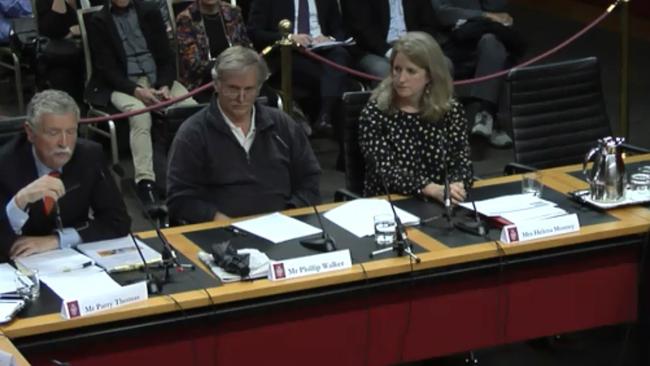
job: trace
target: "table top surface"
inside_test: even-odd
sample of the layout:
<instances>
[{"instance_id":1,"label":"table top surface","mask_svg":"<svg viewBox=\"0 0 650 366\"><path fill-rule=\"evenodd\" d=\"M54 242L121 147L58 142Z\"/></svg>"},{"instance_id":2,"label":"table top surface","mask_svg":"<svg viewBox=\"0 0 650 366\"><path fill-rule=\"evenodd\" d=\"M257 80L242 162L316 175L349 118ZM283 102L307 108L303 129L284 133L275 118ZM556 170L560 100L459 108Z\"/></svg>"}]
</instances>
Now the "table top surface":
<instances>
[{"instance_id":1,"label":"table top surface","mask_svg":"<svg viewBox=\"0 0 650 366\"><path fill-rule=\"evenodd\" d=\"M365 261L357 261L348 269L289 280L279 281L259 280L221 284L214 278L214 286L204 287L157 296L151 296L148 300L89 316L66 320L56 313L19 318L0 327L0 331L7 336L3 338L11 346L6 337L12 339L154 315L260 298L333 285L352 283L410 272L427 270L491 259L506 255L510 256L578 245L605 239L644 234L650 229L650 208L643 206L631 206L593 214L596 220L586 225L581 221L581 231L519 243L507 244L496 241L486 241L475 239L475 243L454 246L446 244L444 240L431 234L433 229L424 226L408 228L408 238L423 250L418 254L422 263L414 263L407 258L394 256ZM232 221L223 221L168 228L163 231L170 243L190 261L195 264L202 275L214 277L197 256L200 246L188 238L191 234L228 226ZM576 165L542 171L542 180L546 188L558 197L576 189L587 188L586 183L570 174L583 168ZM520 175L514 175L476 181L474 189L478 192L501 186L510 189L520 181ZM285 211L289 215L300 217L313 214L312 207ZM637 162L650 160L650 155L628 157L626 161ZM157 237L153 230L139 234L144 239ZM320 210L325 211L337 206L338 202L319 206ZM407 203L408 197L395 197L397 204ZM435 203L425 203L429 205L440 206Z\"/></svg>"}]
</instances>

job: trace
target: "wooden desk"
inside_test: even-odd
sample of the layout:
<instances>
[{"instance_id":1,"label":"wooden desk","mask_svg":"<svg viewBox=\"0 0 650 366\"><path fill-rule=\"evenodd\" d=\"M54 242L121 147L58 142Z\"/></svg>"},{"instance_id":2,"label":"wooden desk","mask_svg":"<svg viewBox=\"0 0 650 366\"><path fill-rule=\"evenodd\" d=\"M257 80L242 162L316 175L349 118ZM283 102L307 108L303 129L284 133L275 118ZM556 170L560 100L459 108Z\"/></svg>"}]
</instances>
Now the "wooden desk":
<instances>
[{"instance_id":1,"label":"wooden desk","mask_svg":"<svg viewBox=\"0 0 650 366\"><path fill-rule=\"evenodd\" d=\"M26 366L30 364L24 357L15 347L12 343L4 334L0 334L0 350L9 353L13 355L17 366Z\"/></svg>"},{"instance_id":2,"label":"wooden desk","mask_svg":"<svg viewBox=\"0 0 650 366\"><path fill-rule=\"evenodd\" d=\"M637 278L639 255L650 221L628 208L611 211L612 221L583 227L579 232L518 244L487 242L451 248L417 228L409 229L409 238L428 251L420 254L421 263L415 264L404 258L390 258L355 264L351 269L288 281L273 282L266 280L236 283L152 298L147 301L93 316L64 321L56 313L19 320L1 328L30 360L37 364L53 358L82 365L161 363L166 364L249 364L263 362L294 364L389 364L420 359L593 327L633 321L637 318ZM198 247L183 234L218 227L216 222L164 230L170 242L203 270L204 266L196 258ZM563 171L548 171L543 178L548 187L562 193L575 189L570 178ZM519 181L518 175L477 182L478 187ZM312 209L299 209L288 212L293 215L310 214ZM145 237L155 236L151 231Z\"/></svg>"}]
</instances>

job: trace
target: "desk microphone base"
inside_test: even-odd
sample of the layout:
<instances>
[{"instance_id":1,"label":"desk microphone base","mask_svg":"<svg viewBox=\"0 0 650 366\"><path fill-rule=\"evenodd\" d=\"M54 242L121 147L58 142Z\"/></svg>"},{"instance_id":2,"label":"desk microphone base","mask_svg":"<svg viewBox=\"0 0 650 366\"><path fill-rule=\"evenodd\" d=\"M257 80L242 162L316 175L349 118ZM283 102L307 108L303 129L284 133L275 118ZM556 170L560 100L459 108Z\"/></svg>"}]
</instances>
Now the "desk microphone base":
<instances>
[{"instance_id":1,"label":"desk microphone base","mask_svg":"<svg viewBox=\"0 0 650 366\"><path fill-rule=\"evenodd\" d=\"M392 251L397 251L399 258L406 255L408 256L417 263L421 263L421 259L413 253L411 245L408 244L404 241L400 242L397 242L393 245L385 248L376 250L370 253L370 258L373 258L378 255Z\"/></svg>"}]
</instances>

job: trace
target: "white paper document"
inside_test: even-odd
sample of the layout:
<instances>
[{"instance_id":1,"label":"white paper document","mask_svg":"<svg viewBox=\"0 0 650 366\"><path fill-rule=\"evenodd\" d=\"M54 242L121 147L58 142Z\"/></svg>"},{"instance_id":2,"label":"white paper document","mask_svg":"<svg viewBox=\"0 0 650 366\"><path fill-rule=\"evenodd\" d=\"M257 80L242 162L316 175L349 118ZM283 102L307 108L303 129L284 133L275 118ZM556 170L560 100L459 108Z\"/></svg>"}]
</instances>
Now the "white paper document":
<instances>
[{"instance_id":1,"label":"white paper document","mask_svg":"<svg viewBox=\"0 0 650 366\"><path fill-rule=\"evenodd\" d=\"M564 210L556 206L541 206L541 207L524 210L503 213L501 217L514 224L520 224L524 222L532 221L536 221L543 220L559 216L565 215L568 213Z\"/></svg>"},{"instance_id":2,"label":"white paper document","mask_svg":"<svg viewBox=\"0 0 650 366\"><path fill-rule=\"evenodd\" d=\"M312 50L323 49L329 48L335 46L348 46L355 45L356 43L355 39L351 37L343 41L335 41L337 40L323 42L309 46L308 49Z\"/></svg>"},{"instance_id":3,"label":"white paper document","mask_svg":"<svg viewBox=\"0 0 650 366\"><path fill-rule=\"evenodd\" d=\"M4 293L15 292L16 290L15 273L16 269L7 263L0 263L0 294Z\"/></svg>"},{"instance_id":4,"label":"white paper document","mask_svg":"<svg viewBox=\"0 0 650 366\"><path fill-rule=\"evenodd\" d=\"M374 235L374 216L382 214L394 215L390 204L387 200L379 199L357 199L344 204L333 209L323 215L329 220L343 228L358 237ZM420 224L420 219L414 215L395 206L397 214L404 225L409 226Z\"/></svg>"},{"instance_id":5,"label":"white paper document","mask_svg":"<svg viewBox=\"0 0 650 366\"><path fill-rule=\"evenodd\" d=\"M489 217L500 216L507 214L531 209L535 209L543 207L552 207L557 205L554 203L529 194L515 194L513 195L507 195L485 200L475 202L477 211L481 214ZM463 202L458 205L469 210L473 210L472 203L470 202Z\"/></svg>"},{"instance_id":6,"label":"white paper document","mask_svg":"<svg viewBox=\"0 0 650 366\"><path fill-rule=\"evenodd\" d=\"M100 266L109 272L116 272L132 270L143 266L142 260L130 236L126 236L120 238L81 244L77 246L77 249L91 258ZM135 239L147 263L152 264L162 262L162 255L146 244L138 239Z\"/></svg>"},{"instance_id":7,"label":"white paper document","mask_svg":"<svg viewBox=\"0 0 650 366\"><path fill-rule=\"evenodd\" d=\"M41 277L41 281L44 283L62 299L68 299L86 296L90 294L116 290L122 287L117 283L102 269L96 266L92 266L87 268L66 272L52 273Z\"/></svg>"},{"instance_id":8,"label":"white paper document","mask_svg":"<svg viewBox=\"0 0 650 366\"><path fill-rule=\"evenodd\" d=\"M16 258L15 262L17 266L21 266L30 269L34 269L38 270L41 276L53 273L68 272L89 267L94 265L94 261L90 258L70 248L58 249L40 253L24 257L20 257Z\"/></svg>"},{"instance_id":9,"label":"white paper document","mask_svg":"<svg viewBox=\"0 0 650 366\"><path fill-rule=\"evenodd\" d=\"M276 244L285 241L321 233L322 230L298 220L280 213L275 213L251 219L233 223L232 226L269 240Z\"/></svg>"}]
</instances>

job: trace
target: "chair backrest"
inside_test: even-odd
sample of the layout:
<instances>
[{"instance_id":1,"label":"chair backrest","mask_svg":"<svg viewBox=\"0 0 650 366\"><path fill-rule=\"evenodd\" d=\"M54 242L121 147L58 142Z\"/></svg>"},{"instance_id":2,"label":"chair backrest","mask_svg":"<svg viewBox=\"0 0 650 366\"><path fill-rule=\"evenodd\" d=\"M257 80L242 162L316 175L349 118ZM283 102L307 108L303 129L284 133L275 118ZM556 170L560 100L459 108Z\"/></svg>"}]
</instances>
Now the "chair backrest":
<instances>
[{"instance_id":1,"label":"chair backrest","mask_svg":"<svg viewBox=\"0 0 650 366\"><path fill-rule=\"evenodd\" d=\"M365 174L365 168L364 159L359 147L358 140L358 135L359 117L362 110L368 101L371 93L367 91L361 91L357 92L347 92L343 94L342 100L344 131L344 149L345 171L346 188L353 193L363 195L363 190Z\"/></svg>"},{"instance_id":2,"label":"chair backrest","mask_svg":"<svg viewBox=\"0 0 650 366\"><path fill-rule=\"evenodd\" d=\"M0 146L1 146L12 139L17 135L24 133L24 125L26 120L26 116L21 116L17 117L6 118L0 119Z\"/></svg>"},{"instance_id":3,"label":"chair backrest","mask_svg":"<svg viewBox=\"0 0 650 366\"><path fill-rule=\"evenodd\" d=\"M86 85L89 82L92 75L92 57L90 49L87 30L86 25L90 20L91 16L95 13L101 10L104 6L92 6L94 7L85 8L78 10L77 13L78 20L82 42L85 62L85 73L86 71L85 80Z\"/></svg>"},{"instance_id":4,"label":"chair backrest","mask_svg":"<svg viewBox=\"0 0 650 366\"><path fill-rule=\"evenodd\" d=\"M514 153L515 162L538 168L544 168L582 162L587 151L594 146L598 138L611 135L611 129L606 111L602 89L599 62L594 56L570 61L513 69L506 78L509 109L508 113L513 129Z\"/></svg>"}]
</instances>

